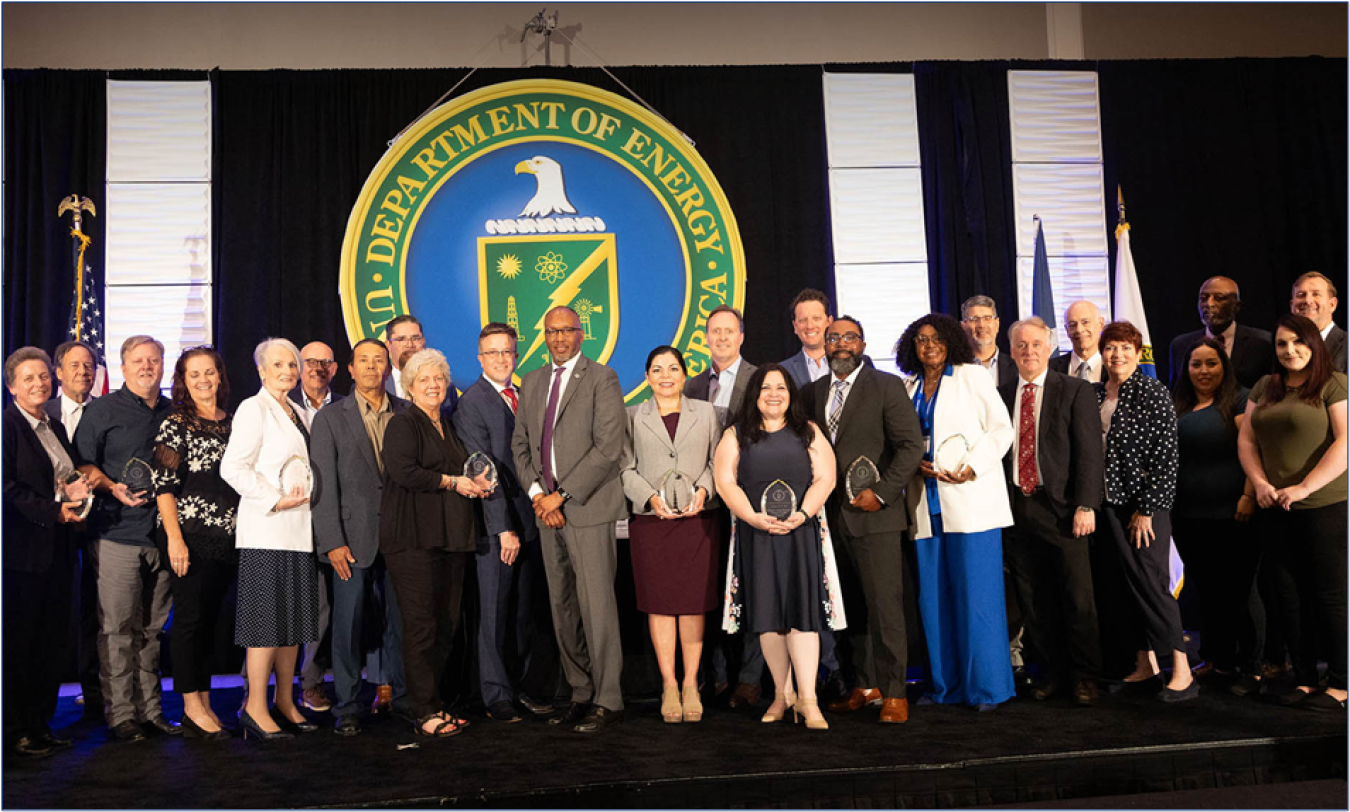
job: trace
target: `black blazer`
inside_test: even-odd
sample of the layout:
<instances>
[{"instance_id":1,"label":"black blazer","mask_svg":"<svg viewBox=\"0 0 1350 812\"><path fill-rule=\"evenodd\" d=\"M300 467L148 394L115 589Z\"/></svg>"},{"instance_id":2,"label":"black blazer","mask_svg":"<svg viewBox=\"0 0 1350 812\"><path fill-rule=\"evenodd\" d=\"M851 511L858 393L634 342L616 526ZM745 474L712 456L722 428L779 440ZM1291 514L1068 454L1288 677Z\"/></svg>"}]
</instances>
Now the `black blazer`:
<instances>
[{"instance_id":1,"label":"black blazer","mask_svg":"<svg viewBox=\"0 0 1350 812\"><path fill-rule=\"evenodd\" d=\"M1273 340L1269 332L1245 326L1239 323L1236 327L1230 361L1236 378L1243 387L1252 388L1260 378L1270 373L1275 360ZM1169 350L1169 390L1174 386L1188 353L1207 333L1203 329L1179 336L1172 341Z\"/></svg>"},{"instance_id":2,"label":"black blazer","mask_svg":"<svg viewBox=\"0 0 1350 812\"><path fill-rule=\"evenodd\" d=\"M1008 351L1000 349L998 355L997 364L998 372L996 385L999 387L1015 384L1020 378L1020 374L1013 359Z\"/></svg>"},{"instance_id":3,"label":"black blazer","mask_svg":"<svg viewBox=\"0 0 1350 812\"><path fill-rule=\"evenodd\" d=\"M1334 367L1339 372L1346 373L1347 366L1346 331L1333 323L1324 341L1327 351L1331 354Z\"/></svg>"},{"instance_id":4,"label":"black blazer","mask_svg":"<svg viewBox=\"0 0 1350 812\"><path fill-rule=\"evenodd\" d=\"M864 366L860 371L844 404L834 448L838 473L837 485L830 497L831 508L840 512L850 534L855 537L878 533L903 531L907 526L904 500L905 488L919 466L925 446L917 414L903 382L899 377ZM846 470L859 456L866 456L875 463L882 478L872 490L887 506L870 514L848 504L845 482ZM826 415L835 377L831 374L812 383L803 390L808 415L828 435Z\"/></svg>"},{"instance_id":5,"label":"black blazer","mask_svg":"<svg viewBox=\"0 0 1350 812\"><path fill-rule=\"evenodd\" d=\"M460 552L472 552L482 531L474 501L440 488L442 474L461 475L468 454L454 431L450 420L441 418L446 437L441 437L424 411L414 406L391 418L385 432L382 453L385 469L385 480L380 509L379 545L381 553L388 554L416 549L437 548Z\"/></svg>"},{"instance_id":6,"label":"black blazer","mask_svg":"<svg viewBox=\"0 0 1350 812\"><path fill-rule=\"evenodd\" d=\"M3 409L1 445L3 474L3 556L3 568L25 572L44 572L51 566L53 546L69 542L71 525L60 523L60 506L54 497L55 474L51 461L36 434L16 404L12 402ZM59 419L51 421L52 431L77 467L81 461L67 438Z\"/></svg>"},{"instance_id":7,"label":"black blazer","mask_svg":"<svg viewBox=\"0 0 1350 812\"><path fill-rule=\"evenodd\" d=\"M1058 517L1063 519L1080 506L1099 509L1104 485L1104 460L1099 406L1093 385L1050 369L1047 373L1036 437L1042 483ZM999 386L999 392L1010 414L1015 432L1019 425L1019 415L1015 410L1017 389L1024 384L1020 377L1015 383ZM1005 457L1005 474L1010 488L1014 488L1015 442Z\"/></svg>"},{"instance_id":8,"label":"black blazer","mask_svg":"<svg viewBox=\"0 0 1350 812\"><path fill-rule=\"evenodd\" d=\"M486 377L481 377L462 394L454 413L453 422L456 432L468 453L481 452L490 457L497 468L498 483L492 495L481 502L486 536L495 537L504 532L516 532L524 542L538 537L538 533L531 500L517 477L511 443L515 425L515 415L494 386Z\"/></svg>"},{"instance_id":9,"label":"black blazer","mask_svg":"<svg viewBox=\"0 0 1350 812\"><path fill-rule=\"evenodd\" d=\"M1050 359L1048 363L1048 368L1052 371L1068 376L1070 368L1072 356L1072 352L1063 353ZM1099 367L1099 374L1098 381L1104 383L1107 379L1107 371L1103 362ZM1000 376L999 386L1001 390L1005 383ZM1015 380L1007 383L1011 384L1015 384L1019 381ZM1014 415L1013 425L1016 426L1016 416ZM1020 380L1020 373L1017 379Z\"/></svg>"}]
</instances>

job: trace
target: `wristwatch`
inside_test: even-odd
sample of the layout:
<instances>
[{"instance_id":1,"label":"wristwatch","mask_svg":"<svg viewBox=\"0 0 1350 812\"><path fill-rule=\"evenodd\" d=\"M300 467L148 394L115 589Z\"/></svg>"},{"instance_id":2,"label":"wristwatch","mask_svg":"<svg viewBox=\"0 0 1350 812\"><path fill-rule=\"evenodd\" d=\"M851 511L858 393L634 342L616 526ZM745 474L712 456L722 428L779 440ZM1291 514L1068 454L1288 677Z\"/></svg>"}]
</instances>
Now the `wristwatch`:
<instances>
[{"instance_id":1,"label":"wristwatch","mask_svg":"<svg viewBox=\"0 0 1350 812\"><path fill-rule=\"evenodd\" d=\"M1077 506L1077 512L1084 513L1089 513L1093 512L1093 508L1085 506Z\"/></svg>"},{"instance_id":2,"label":"wristwatch","mask_svg":"<svg viewBox=\"0 0 1350 812\"><path fill-rule=\"evenodd\" d=\"M570 493L560 487L557 489L557 493L563 498L564 503L570 500L572 497Z\"/></svg>"}]
</instances>

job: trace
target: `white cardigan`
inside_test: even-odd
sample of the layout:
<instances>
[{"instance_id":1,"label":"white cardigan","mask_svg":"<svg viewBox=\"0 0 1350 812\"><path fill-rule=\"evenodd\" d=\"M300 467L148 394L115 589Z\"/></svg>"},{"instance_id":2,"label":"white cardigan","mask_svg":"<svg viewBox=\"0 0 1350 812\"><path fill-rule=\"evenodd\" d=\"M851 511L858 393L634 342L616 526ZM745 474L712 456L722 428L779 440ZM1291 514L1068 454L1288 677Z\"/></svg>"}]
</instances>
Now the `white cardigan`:
<instances>
[{"instance_id":1,"label":"white cardigan","mask_svg":"<svg viewBox=\"0 0 1350 812\"><path fill-rule=\"evenodd\" d=\"M264 390L242 402L233 418L230 438L221 461L221 477L242 497L237 514L236 547L240 549L262 549L301 552L314 552L310 504L274 513L272 509L281 497L279 479L281 467L293 456L299 456L308 463L309 457L303 436L273 397Z\"/></svg>"},{"instance_id":2,"label":"white cardigan","mask_svg":"<svg viewBox=\"0 0 1350 812\"><path fill-rule=\"evenodd\" d=\"M967 463L977 476L961 485L937 482L944 531L970 533L1009 526L1013 523L1002 460L1013 443L1014 433L1006 408L988 372L974 363L953 366L952 375L943 378L934 410L933 431L936 443L959 432L971 442ZM915 539L933 536L925 488L921 494L915 517ZM922 379L921 375L905 378L906 391L913 397Z\"/></svg>"}]
</instances>

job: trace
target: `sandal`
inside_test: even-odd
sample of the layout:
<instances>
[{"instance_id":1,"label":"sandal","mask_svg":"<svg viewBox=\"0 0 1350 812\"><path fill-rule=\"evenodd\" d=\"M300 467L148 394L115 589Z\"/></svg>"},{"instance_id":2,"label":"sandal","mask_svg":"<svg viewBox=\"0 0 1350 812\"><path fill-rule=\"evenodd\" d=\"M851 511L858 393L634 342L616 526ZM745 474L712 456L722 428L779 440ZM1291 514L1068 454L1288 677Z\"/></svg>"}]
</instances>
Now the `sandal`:
<instances>
[{"instance_id":1,"label":"sandal","mask_svg":"<svg viewBox=\"0 0 1350 812\"><path fill-rule=\"evenodd\" d=\"M468 725L465 720L456 720L443 713L435 713L421 718L414 723L414 729L417 735L421 736L442 738L457 735ZM442 722L429 731L423 727L429 722L438 719Z\"/></svg>"}]
</instances>

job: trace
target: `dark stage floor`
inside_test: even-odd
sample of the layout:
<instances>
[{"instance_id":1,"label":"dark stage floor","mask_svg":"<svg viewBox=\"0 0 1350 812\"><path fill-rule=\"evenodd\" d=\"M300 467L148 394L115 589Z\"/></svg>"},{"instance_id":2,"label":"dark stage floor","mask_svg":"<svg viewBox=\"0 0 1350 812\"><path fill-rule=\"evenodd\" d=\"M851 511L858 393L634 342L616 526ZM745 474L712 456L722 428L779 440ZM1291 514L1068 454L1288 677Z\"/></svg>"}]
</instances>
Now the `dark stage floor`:
<instances>
[{"instance_id":1,"label":"dark stage floor","mask_svg":"<svg viewBox=\"0 0 1350 812\"><path fill-rule=\"evenodd\" d=\"M75 737L76 748L37 762L4 761L2 802L6 808L134 808L380 806L656 807L951 807L1202 789L1345 777L1346 719L1342 716L1279 708L1213 691L1189 706L1168 707L1148 698L1104 697L1101 708L1086 711L1053 701L1041 704L1017 700L990 714L953 707L913 707L908 725L882 727L872 711L830 718L832 729L822 733L786 724L761 725L755 716L709 707L701 724L664 725L654 704L631 704L625 724L594 738L561 731L533 719L507 726L474 715L472 727L458 737L437 741L415 738L409 725L390 718L368 719L362 736L346 740L325 729L293 741L264 746L236 738L221 744L161 737L130 745L107 740L106 729L77 723L79 708L63 697L56 725ZM214 690L216 713L232 720L240 690ZM331 725L327 713L313 716Z\"/></svg>"}]
</instances>

